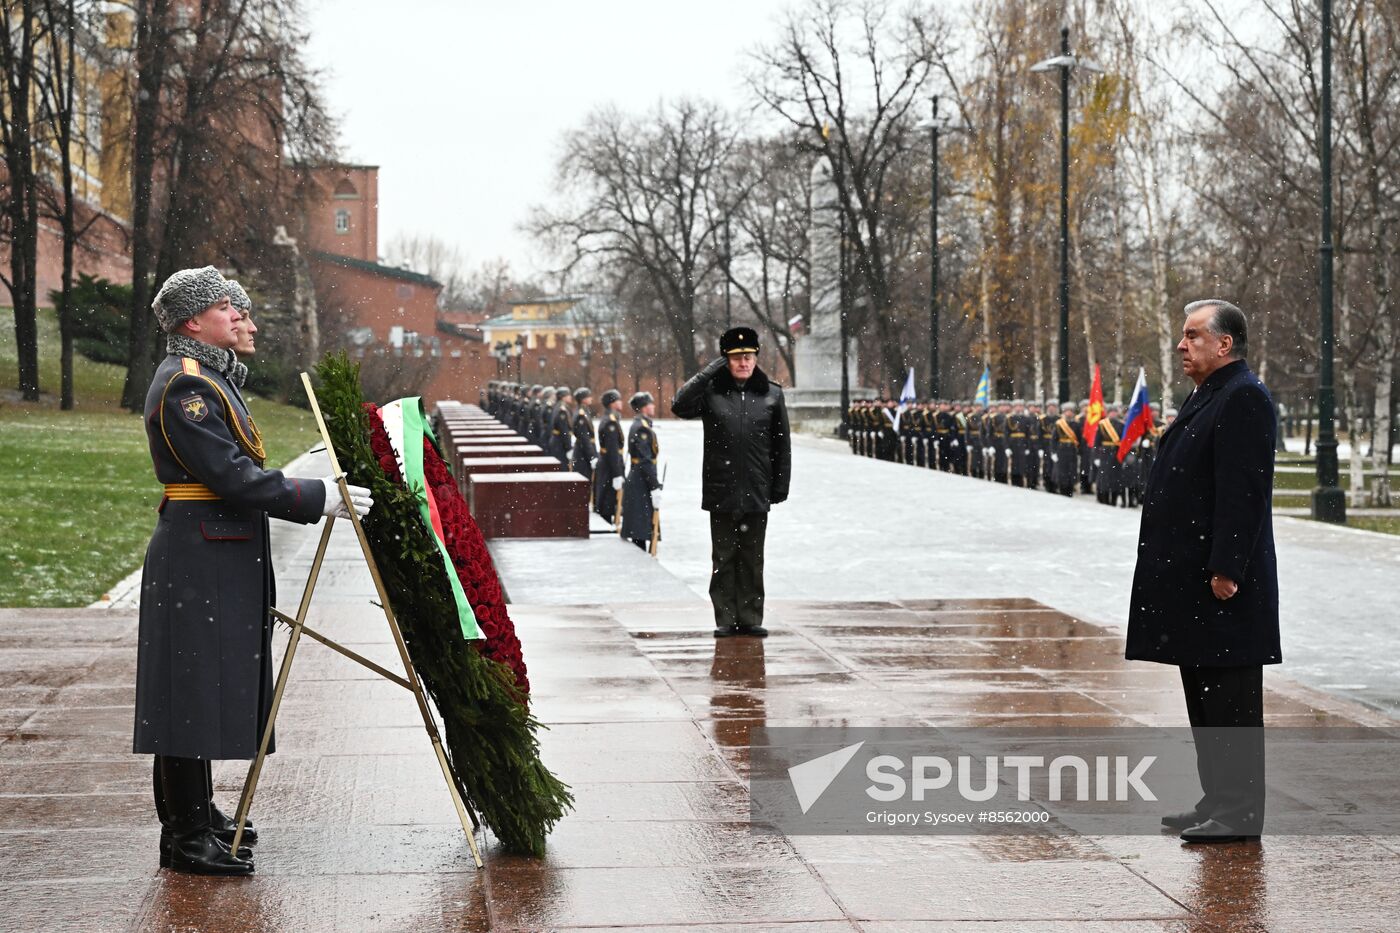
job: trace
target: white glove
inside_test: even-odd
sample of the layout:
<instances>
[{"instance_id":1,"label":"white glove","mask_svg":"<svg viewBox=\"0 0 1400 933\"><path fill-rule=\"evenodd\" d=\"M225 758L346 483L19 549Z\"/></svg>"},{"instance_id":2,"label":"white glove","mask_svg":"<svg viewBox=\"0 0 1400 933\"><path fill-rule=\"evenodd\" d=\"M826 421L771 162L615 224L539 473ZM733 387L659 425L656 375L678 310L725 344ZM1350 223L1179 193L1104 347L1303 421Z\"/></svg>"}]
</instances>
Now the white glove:
<instances>
[{"instance_id":1,"label":"white glove","mask_svg":"<svg viewBox=\"0 0 1400 933\"><path fill-rule=\"evenodd\" d=\"M1004 454L1009 457L1012 455L1012 451L1009 447L1004 450Z\"/></svg>"},{"instance_id":2,"label":"white glove","mask_svg":"<svg viewBox=\"0 0 1400 933\"><path fill-rule=\"evenodd\" d=\"M598 457L593 457L590 461L590 468L595 470L598 462Z\"/></svg>"},{"instance_id":3,"label":"white glove","mask_svg":"<svg viewBox=\"0 0 1400 933\"><path fill-rule=\"evenodd\" d=\"M1052 462L1057 463L1058 461L1058 455L1052 453L1050 457Z\"/></svg>"},{"instance_id":4,"label":"white glove","mask_svg":"<svg viewBox=\"0 0 1400 933\"><path fill-rule=\"evenodd\" d=\"M621 491L624 483L624 477L618 476L613 478L612 483L612 488L616 491Z\"/></svg>"},{"instance_id":5,"label":"white glove","mask_svg":"<svg viewBox=\"0 0 1400 933\"><path fill-rule=\"evenodd\" d=\"M959 441L955 440L951 441L951 446L955 447L959 447L960 445Z\"/></svg>"},{"instance_id":6,"label":"white glove","mask_svg":"<svg viewBox=\"0 0 1400 933\"><path fill-rule=\"evenodd\" d=\"M652 507L657 510L661 509L662 499L661 489L658 488L651 491L650 495Z\"/></svg>"},{"instance_id":7,"label":"white glove","mask_svg":"<svg viewBox=\"0 0 1400 933\"><path fill-rule=\"evenodd\" d=\"M333 478L325 478L321 480L325 487L325 503L323 509L323 516L339 518L350 518L350 513L346 509L345 504L340 492L338 483ZM348 485L348 490L354 511L361 518L368 514L373 504L369 489L364 487Z\"/></svg>"}]
</instances>

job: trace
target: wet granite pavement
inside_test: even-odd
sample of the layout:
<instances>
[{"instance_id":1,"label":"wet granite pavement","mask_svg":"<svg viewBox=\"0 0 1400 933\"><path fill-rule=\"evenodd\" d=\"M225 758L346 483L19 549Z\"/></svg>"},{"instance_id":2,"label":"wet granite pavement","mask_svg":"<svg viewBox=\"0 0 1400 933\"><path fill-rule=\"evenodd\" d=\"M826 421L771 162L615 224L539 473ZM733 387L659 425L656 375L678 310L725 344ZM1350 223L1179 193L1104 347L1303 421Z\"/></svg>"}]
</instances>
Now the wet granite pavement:
<instances>
[{"instance_id":1,"label":"wet granite pavement","mask_svg":"<svg viewBox=\"0 0 1400 933\"><path fill-rule=\"evenodd\" d=\"M1267 837L1258 845L1185 848L1175 837L795 836L752 834L747 824L747 735L754 725L1046 725L1183 724L1185 717L1175 670L1121 661L1121 636L1025 598L772 602L769 640L711 638L709 609L703 601L512 605L524 645L547 764L575 789L577 809L558 826L542 861L506 856L484 835L485 870L474 868L409 694L316 644L303 642L279 724L279 750L264 771L254 814L262 836L254 878L212 881L158 870L148 759L129 754L136 617L130 610L0 610L0 930L539 930L581 927L645 929L829 931L1388 930L1400 913L1400 839ZM397 662L353 539L337 533L309 622L393 670ZM1265 707L1274 724L1387 723L1359 706L1272 677ZM292 595L307 567L316 532L277 526L281 590ZM231 813L247 765L231 761L216 766L217 796Z\"/></svg>"}]
</instances>

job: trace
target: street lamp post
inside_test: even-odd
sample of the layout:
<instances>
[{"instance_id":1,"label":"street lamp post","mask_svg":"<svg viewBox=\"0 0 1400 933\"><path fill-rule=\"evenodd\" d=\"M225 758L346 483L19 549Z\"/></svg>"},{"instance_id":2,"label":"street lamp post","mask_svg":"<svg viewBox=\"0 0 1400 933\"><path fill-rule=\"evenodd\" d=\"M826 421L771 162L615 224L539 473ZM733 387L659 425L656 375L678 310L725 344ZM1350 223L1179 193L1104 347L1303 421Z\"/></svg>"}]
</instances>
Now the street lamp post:
<instances>
[{"instance_id":1,"label":"street lamp post","mask_svg":"<svg viewBox=\"0 0 1400 933\"><path fill-rule=\"evenodd\" d=\"M1060 214L1059 337L1058 383L1059 399L1062 403L1069 399L1069 272L1068 173L1069 151L1068 137L1069 125L1069 79L1071 70L1078 66L1090 71L1103 71L1097 65L1072 55L1069 49L1069 30L1066 26L1061 28L1061 54L1033 65L1030 71L1039 72L1059 69L1061 82Z\"/></svg>"},{"instance_id":2,"label":"street lamp post","mask_svg":"<svg viewBox=\"0 0 1400 933\"><path fill-rule=\"evenodd\" d=\"M939 97L933 96L931 102L931 118L929 123L931 148L930 207L930 348L930 364L929 397L933 399L940 398L939 340L940 312L939 279L941 257L938 232L939 198L939 135L945 131L957 131L970 132L970 126L943 126L939 119Z\"/></svg>"},{"instance_id":3,"label":"street lamp post","mask_svg":"<svg viewBox=\"0 0 1400 933\"><path fill-rule=\"evenodd\" d=\"M1318 484L1311 496L1311 517L1318 520L1341 524L1346 522L1345 496L1339 486L1339 474L1334 419L1335 400L1333 383L1334 343L1333 320L1333 271L1334 249L1332 239L1331 42L1332 0L1321 0L1322 25L1320 127L1319 151L1321 174L1320 206L1321 210L1321 239L1319 247L1320 360L1318 397L1319 419L1316 472Z\"/></svg>"},{"instance_id":4,"label":"street lamp post","mask_svg":"<svg viewBox=\"0 0 1400 933\"><path fill-rule=\"evenodd\" d=\"M939 183L938 177L939 153L938 96L933 96L931 105L930 140L931 144L930 215L930 356L929 399L941 398L939 363L939 326L940 322L939 293L940 249L938 235Z\"/></svg>"}]
</instances>

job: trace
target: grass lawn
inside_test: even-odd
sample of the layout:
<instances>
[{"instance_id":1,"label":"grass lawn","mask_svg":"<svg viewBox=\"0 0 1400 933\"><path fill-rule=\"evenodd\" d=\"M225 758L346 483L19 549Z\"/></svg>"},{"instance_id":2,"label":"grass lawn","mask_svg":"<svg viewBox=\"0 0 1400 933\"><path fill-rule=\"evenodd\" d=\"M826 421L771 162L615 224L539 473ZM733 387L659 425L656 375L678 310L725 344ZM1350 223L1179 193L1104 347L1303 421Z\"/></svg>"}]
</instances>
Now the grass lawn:
<instances>
[{"instance_id":1,"label":"grass lawn","mask_svg":"<svg viewBox=\"0 0 1400 933\"><path fill-rule=\"evenodd\" d=\"M58 366L57 321L52 311L40 311L41 402L15 402L16 360L12 317L8 309L0 309L0 444L0 528L5 529L0 562L0 606L84 606L101 597L107 588L140 565L161 495L154 478L141 418L118 407L124 369L74 356L76 411L64 413L57 408ZM311 446L317 434L310 412L253 398L250 405L267 444L270 464L283 465Z\"/></svg>"}]
</instances>

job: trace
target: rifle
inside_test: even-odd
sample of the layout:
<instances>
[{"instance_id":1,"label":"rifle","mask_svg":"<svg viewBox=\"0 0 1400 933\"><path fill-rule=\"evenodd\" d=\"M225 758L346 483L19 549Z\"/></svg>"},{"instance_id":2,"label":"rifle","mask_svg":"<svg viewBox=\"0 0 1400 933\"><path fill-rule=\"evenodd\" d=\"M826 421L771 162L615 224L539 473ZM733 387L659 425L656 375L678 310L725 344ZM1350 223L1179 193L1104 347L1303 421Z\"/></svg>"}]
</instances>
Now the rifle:
<instances>
[{"instance_id":1,"label":"rifle","mask_svg":"<svg viewBox=\"0 0 1400 933\"><path fill-rule=\"evenodd\" d=\"M653 506L652 529L649 552L652 556L656 556L659 544L660 526L659 509ZM669 467L669 462L663 469L662 480L657 488L664 488L665 480Z\"/></svg>"}]
</instances>

